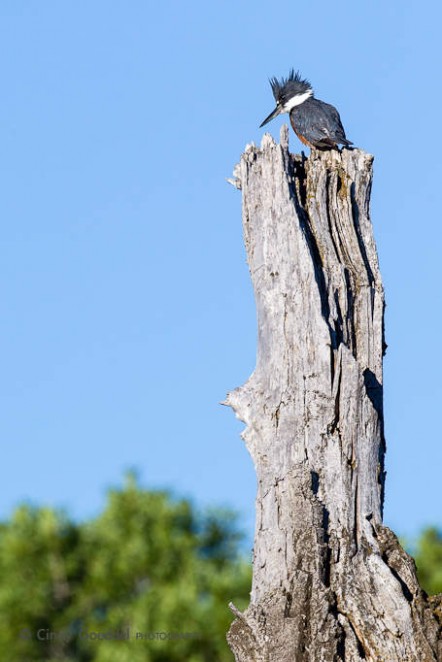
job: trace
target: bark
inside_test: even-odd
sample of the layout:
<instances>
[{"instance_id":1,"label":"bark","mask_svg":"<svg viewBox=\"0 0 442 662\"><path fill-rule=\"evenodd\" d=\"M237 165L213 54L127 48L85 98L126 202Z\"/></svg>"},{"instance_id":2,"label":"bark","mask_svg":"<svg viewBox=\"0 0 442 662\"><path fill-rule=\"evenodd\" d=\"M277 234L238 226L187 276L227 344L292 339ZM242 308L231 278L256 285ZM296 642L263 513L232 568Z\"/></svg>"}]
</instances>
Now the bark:
<instances>
[{"instance_id":1,"label":"bark","mask_svg":"<svg viewBox=\"0 0 442 662\"><path fill-rule=\"evenodd\" d=\"M228 394L226 402L246 425L243 436L257 472L256 523L251 601L243 615L231 604L236 617L227 636L237 662L359 662L430 662L442 661L440 599L429 600L418 584L413 560L402 550L395 535L382 523L385 444L383 426L382 360L385 347L383 329L384 296L369 211L373 157L360 150L313 152L309 159L288 152L288 129L283 127L280 146L267 134L260 148L248 145L231 182L242 190L244 238L257 307L258 341L256 369L245 385Z\"/></svg>"}]
</instances>

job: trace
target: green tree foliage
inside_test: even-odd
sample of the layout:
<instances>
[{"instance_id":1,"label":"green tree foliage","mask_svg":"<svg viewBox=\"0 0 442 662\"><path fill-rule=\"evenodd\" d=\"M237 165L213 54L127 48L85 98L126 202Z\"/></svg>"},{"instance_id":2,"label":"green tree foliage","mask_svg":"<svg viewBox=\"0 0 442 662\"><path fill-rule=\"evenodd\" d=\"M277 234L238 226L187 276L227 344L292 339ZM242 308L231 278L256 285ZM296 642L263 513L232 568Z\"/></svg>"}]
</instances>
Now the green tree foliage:
<instances>
[{"instance_id":1,"label":"green tree foliage","mask_svg":"<svg viewBox=\"0 0 442 662\"><path fill-rule=\"evenodd\" d=\"M173 499L168 493L142 490L132 474L123 489L110 491L104 512L95 519L81 524L74 523L64 515L50 509L20 506L10 520L0 526L0 660L11 662L56 661L114 662L222 662L233 659L225 641L225 634L233 617L226 605L232 599L239 608L247 606L251 579L250 564L240 556L239 537L234 517L229 512L215 511L200 517L188 501Z\"/></svg>"},{"instance_id":2,"label":"green tree foliage","mask_svg":"<svg viewBox=\"0 0 442 662\"><path fill-rule=\"evenodd\" d=\"M435 528L428 528L422 532L418 540L414 554L418 572L419 583L430 596L438 593L442 593L442 533Z\"/></svg>"}]
</instances>

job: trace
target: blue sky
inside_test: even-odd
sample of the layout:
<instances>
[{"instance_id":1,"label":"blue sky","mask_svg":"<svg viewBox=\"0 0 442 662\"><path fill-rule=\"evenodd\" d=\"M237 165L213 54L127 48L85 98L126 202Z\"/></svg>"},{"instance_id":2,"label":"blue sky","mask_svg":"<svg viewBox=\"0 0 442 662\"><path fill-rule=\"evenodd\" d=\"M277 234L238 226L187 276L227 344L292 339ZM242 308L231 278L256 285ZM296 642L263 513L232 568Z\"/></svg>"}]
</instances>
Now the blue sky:
<instances>
[{"instance_id":1,"label":"blue sky","mask_svg":"<svg viewBox=\"0 0 442 662\"><path fill-rule=\"evenodd\" d=\"M267 77L284 75L294 66L310 79L318 97L338 106L349 139L376 156L372 213L387 298L385 381L385 408L388 451L386 521L398 534L413 536L427 523L442 525L439 482L442 463L440 413L441 330L440 260L441 228L438 201L442 173L440 119L441 8L436 2L306 3L230 2L56 1L4 0L0 8L1 145L0 154L0 210L2 222L0 273L1 430L3 455L0 472L0 515L5 518L21 500L67 508L75 517L86 518L102 508L106 487L120 483L125 469L136 466L146 486L171 488L176 494L193 497L198 505L226 504L240 511L240 522L251 538L255 490L254 473L232 412L218 404L229 390L243 383L254 368L256 335L254 303L242 243L240 194L225 183L247 142L259 142L264 131L257 127L274 106ZM266 127L278 137L281 120ZM292 133L291 151L302 147Z\"/></svg>"}]
</instances>

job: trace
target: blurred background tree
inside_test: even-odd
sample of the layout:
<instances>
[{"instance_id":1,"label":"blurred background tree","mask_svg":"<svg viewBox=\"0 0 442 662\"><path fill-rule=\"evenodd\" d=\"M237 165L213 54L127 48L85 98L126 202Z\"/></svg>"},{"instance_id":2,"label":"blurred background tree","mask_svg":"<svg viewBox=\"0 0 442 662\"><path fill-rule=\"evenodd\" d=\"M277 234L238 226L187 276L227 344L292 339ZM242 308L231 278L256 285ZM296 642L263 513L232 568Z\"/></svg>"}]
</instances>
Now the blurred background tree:
<instances>
[{"instance_id":1,"label":"blurred background tree","mask_svg":"<svg viewBox=\"0 0 442 662\"><path fill-rule=\"evenodd\" d=\"M431 526L423 531L412 553L415 559L418 571L418 576L420 584L429 595L434 595L442 592L442 532Z\"/></svg>"},{"instance_id":2,"label":"blurred background tree","mask_svg":"<svg viewBox=\"0 0 442 662\"><path fill-rule=\"evenodd\" d=\"M9 520L0 526L0 660L14 662L51 660L107 662L222 662L233 659L224 638L232 617L227 605L231 599L241 609L248 604L251 579L250 563L241 552L241 537L234 514L222 510L199 514L188 500L176 500L166 492L142 490L131 473L122 489L110 490L103 514L85 523L73 523L64 514L50 509L20 506ZM98 640L95 633L114 638ZM139 632L147 638L135 638Z\"/></svg>"}]
</instances>

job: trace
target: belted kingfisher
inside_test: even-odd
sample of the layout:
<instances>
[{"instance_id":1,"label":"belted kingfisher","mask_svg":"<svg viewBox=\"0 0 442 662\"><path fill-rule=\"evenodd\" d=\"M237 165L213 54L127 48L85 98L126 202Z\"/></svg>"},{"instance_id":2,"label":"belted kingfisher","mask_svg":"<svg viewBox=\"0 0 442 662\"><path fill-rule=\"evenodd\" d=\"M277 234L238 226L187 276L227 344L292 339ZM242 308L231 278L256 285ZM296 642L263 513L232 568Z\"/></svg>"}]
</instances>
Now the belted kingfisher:
<instances>
[{"instance_id":1,"label":"belted kingfisher","mask_svg":"<svg viewBox=\"0 0 442 662\"><path fill-rule=\"evenodd\" d=\"M275 110L261 123L260 128L269 122L278 115L286 112L290 114L291 126L302 143L312 148L323 149L332 149L341 144L347 147L354 144L346 139L345 132L341 122L339 114L335 107L315 98L312 88L308 80L301 78L300 74L292 69L288 77L279 80L274 77L269 80L277 104Z\"/></svg>"}]
</instances>

